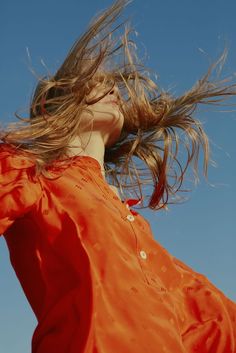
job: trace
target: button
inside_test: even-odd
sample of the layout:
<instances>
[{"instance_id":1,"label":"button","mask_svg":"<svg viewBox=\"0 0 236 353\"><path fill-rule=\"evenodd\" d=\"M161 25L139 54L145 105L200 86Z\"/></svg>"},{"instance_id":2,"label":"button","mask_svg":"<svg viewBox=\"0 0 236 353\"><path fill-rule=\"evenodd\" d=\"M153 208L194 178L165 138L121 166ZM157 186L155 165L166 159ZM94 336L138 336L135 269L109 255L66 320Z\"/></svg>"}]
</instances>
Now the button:
<instances>
[{"instance_id":1,"label":"button","mask_svg":"<svg viewBox=\"0 0 236 353\"><path fill-rule=\"evenodd\" d=\"M142 259L146 259L147 257L147 256L146 252L142 250L141 252L140 250L140 255Z\"/></svg>"},{"instance_id":2,"label":"button","mask_svg":"<svg viewBox=\"0 0 236 353\"><path fill-rule=\"evenodd\" d=\"M127 218L130 222L134 221L135 217L134 219L134 216L129 214L127 217Z\"/></svg>"}]
</instances>

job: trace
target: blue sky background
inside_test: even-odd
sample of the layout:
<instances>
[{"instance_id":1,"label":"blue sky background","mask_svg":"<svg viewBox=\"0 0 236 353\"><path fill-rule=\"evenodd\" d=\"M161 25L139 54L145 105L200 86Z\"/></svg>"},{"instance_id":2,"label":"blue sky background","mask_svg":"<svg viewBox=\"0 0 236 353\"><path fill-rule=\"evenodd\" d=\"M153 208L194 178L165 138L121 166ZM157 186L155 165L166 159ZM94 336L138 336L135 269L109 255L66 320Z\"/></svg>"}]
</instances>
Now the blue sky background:
<instances>
[{"instance_id":1,"label":"blue sky background","mask_svg":"<svg viewBox=\"0 0 236 353\"><path fill-rule=\"evenodd\" d=\"M155 213L149 210L139 211L150 222L156 239L174 255L198 271L204 274L231 299L236 300L236 284L235 277L236 259L235 255L236 243L236 216L235 212L236 196L235 188L236 164L235 134L236 128L236 112L222 113L212 111L198 113L198 117L202 120L212 143L212 156L217 163L217 167L210 167L208 183L202 178L200 183L189 196L189 201L181 205L171 207L168 213L161 212ZM126 15L132 14L133 24L138 32L140 43L144 43L149 56L147 64L159 74L159 85L166 89L173 87L172 92L179 95L191 86L207 70L209 59L216 59L223 49L226 41L229 47L229 55L222 74L222 78L236 72L236 28L235 21L236 5L235 0L220 1L216 0L167 0L163 1L153 0L134 0L126 10ZM16 109L26 109L34 86L35 81L29 69L26 48L28 47L31 54L33 67L40 73L45 73L39 60L43 59L50 70L54 72L63 59L71 45L86 27L87 23L97 11L111 4L111 0L101 1L90 0L86 1L27 0L15 1L10 0L0 3L0 41L1 45L0 86L0 122L13 121ZM13 271L10 265L5 240L0 238L0 353L30 353L31 336L36 325L36 321ZM202 50L208 54L202 54Z\"/></svg>"}]
</instances>

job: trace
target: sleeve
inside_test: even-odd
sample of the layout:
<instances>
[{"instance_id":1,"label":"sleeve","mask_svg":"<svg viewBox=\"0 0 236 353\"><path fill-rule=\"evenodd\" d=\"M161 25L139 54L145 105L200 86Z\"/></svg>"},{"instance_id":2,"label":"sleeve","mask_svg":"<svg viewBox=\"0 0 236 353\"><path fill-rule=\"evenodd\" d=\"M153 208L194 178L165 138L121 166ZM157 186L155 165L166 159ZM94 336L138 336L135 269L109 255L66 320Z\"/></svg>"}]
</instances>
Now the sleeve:
<instances>
[{"instance_id":1,"label":"sleeve","mask_svg":"<svg viewBox=\"0 0 236 353\"><path fill-rule=\"evenodd\" d=\"M182 281L179 287L179 292L176 298L177 302L176 308L179 320L179 324L183 343L187 353L236 353L236 303L228 298L215 286L210 282L206 276L196 272L179 260L174 258L175 267L181 272Z\"/></svg>"},{"instance_id":2,"label":"sleeve","mask_svg":"<svg viewBox=\"0 0 236 353\"><path fill-rule=\"evenodd\" d=\"M8 151L5 151L1 145L0 150L0 235L2 235L13 223L18 217L21 217L29 211L40 197L41 193L41 185L33 177L34 166L32 162L21 156L14 155Z\"/></svg>"}]
</instances>

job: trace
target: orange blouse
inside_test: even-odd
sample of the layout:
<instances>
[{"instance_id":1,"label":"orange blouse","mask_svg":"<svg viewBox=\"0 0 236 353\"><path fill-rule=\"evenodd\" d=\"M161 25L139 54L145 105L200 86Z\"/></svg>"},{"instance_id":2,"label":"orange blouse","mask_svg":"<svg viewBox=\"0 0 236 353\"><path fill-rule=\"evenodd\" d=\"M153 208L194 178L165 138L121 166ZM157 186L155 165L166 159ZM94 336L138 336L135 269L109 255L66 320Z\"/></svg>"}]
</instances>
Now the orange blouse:
<instances>
[{"instance_id":1,"label":"orange blouse","mask_svg":"<svg viewBox=\"0 0 236 353\"><path fill-rule=\"evenodd\" d=\"M34 165L22 157L15 155L3 146L0 149L0 234L4 234L9 249L11 262L27 298L39 322L32 337L32 353L39 353L227 353L236 353L236 304L229 299L204 276L198 273L171 255L154 238L148 222L139 213L128 207L138 202L130 200L122 202L112 190L102 176L100 164L96 159L88 156L80 156L72 158L72 164L62 170L57 178L50 180L42 176L34 178Z\"/></svg>"}]
</instances>

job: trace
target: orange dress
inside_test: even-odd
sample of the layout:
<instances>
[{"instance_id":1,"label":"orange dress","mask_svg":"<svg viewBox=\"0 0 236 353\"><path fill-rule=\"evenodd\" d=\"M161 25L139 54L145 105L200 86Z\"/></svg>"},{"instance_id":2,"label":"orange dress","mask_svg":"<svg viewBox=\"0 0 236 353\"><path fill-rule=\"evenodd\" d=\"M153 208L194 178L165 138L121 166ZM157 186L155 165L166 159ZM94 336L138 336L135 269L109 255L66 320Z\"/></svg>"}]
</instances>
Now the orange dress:
<instances>
[{"instance_id":1,"label":"orange dress","mask_svg":"<svg viewBox=\"0 0 236 353\"><path fill-rule=\"evenodd\" d=\"M236 304L230 300L204 276L196 272L174 257L154 239L149 223L138 213L126 206L136 202L131 200L122 202L109 187L102 175L100 165L96 159L88 156L73 157L72 164L64 169L58 178L50 180L42 176L34 178L34 164L14 154L2 145L0 151L0 234L4 234L9 249L11 262L27 298L39 322L32 337L32 353L39 353L227 353L236 353Z\"/></svg>"}]
</instances>

